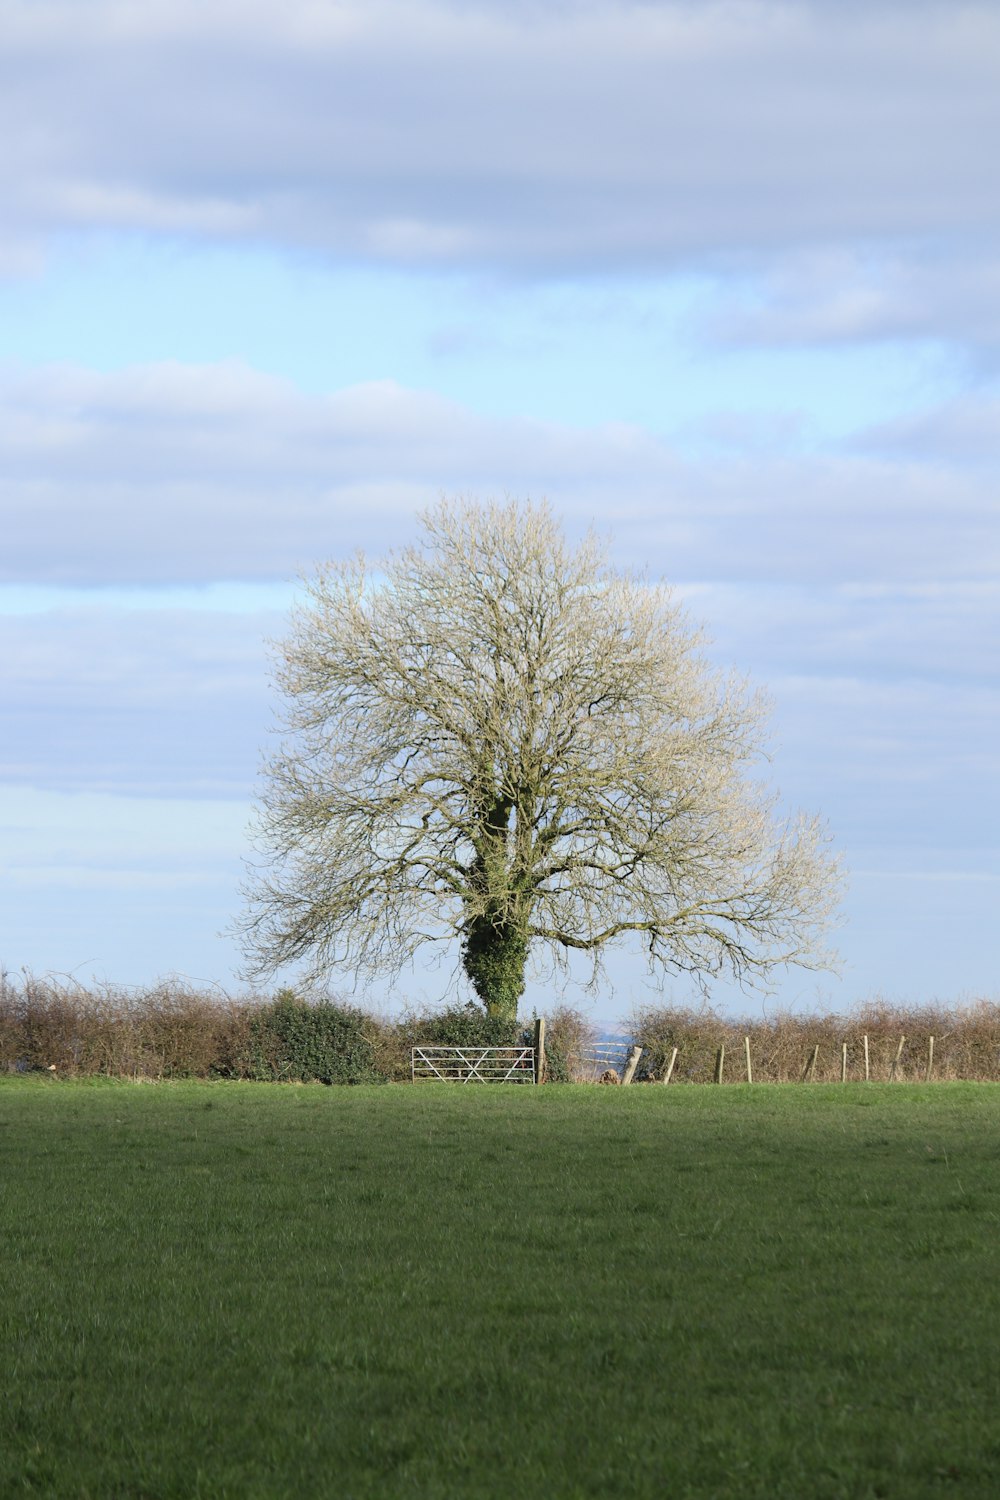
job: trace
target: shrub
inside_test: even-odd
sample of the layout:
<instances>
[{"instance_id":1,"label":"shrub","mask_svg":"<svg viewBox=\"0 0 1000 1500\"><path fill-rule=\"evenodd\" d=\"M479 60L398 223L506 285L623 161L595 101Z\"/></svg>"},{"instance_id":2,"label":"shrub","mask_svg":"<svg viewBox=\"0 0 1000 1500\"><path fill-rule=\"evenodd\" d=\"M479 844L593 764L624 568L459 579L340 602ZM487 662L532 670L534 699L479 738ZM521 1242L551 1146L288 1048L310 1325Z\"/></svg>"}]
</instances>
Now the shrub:
<instances>
[{"instance_id":1,"label":"shrub","mask_svg":"<svg viewBox=\"0 0 1000 1500\"><path fill-rule=\"evenodd\" d=\"M477 1004L470 1003L451 1007L441 1011L407 1015L399 1025L400 1034L411 1039L409 1046L425 1043L443 1046L466 1046L475 1047L520 1045L524 1038L524 1025L515 1019L489 1015Z\"/></svg>"},{"instance_id":2,"label":"shrub","mask_svg":"<svg viewBox=\"0 0 1000 1500\"><path fill-rule=\"evenodd\" d=\"M131 1070L146 1076L167 1078L225 1076L229 1071L229 1059L234 1049L234 1039L246 1031L246 1006L226 999L216 999L165 982L130 999L122 1006L123 1016L130 1024L126 1029L132 1033L133 1057Z\"/></svg>"},{"instance_id":3,"label":"shrub","mask_svg":"<svg viewBox=\"0 0 1000 1500\"><path fill-rule=\"evenodd\" d=\"M57 1076L100 1074L138 1078L211 1077L368 1082L409 1079L412 1045L507 1046L532 1042L530 1025L486 1015L476 1003L386 1021L326 998L307 1000L286 989L271 1001L200 992L174 979L140 990L105 984L86 988L71 979L25 975L14 978L0 970L0 1071L54 1070ZM765 1019L748 1020L673 1006L646 1007L632 1018L633 1036L644 1048L638 1079L660 1079L675 1045L679 1049L673 1077L676 1082L712 1082L717 1047L726 1045L725 1081L739 1082L746 1077L743 1037L750 1036L755 1081L778 1082L800 1080L816 1046L820 1050L808 1076L818 1081L839 1081L843 1046L847 1046L848 1078L863 1078L863 1037L868 1036L870 1077L888 1079L903 1037L895 1078L914 1080L926 1077L930 1036L934 1036L934 1079L1000 1080L1000 1004L982 999L959 1006L907 1007L876 996L847 1015L777 1013ZM581 1012L561 1006L547 1016L548 1077L555 1083L579 1077L581 1053L593 1042L593 1030Z\"/></svg>"},{"instance_id":4,"label":"shrub","mask_svg":"<svg viewBox=\"0 0 1000 1500\"><path fill-rule=\"evenodd\" d=\"M5 1065L18 1071L53 1069L63 1075L100 1071L100 1060L107 1043L108 1014L114 1003L106 991L88 992L72 982L26 975L20 986L5 976L3 987L3 1021L0 1025Z\"/></svg>"},{"instance_id":5,"label":"shrub","mask_svg":"<svg viewBox=\"0 0 1000 1500\"><path fill-rule=\"evenodd\" d=\"M644 1049L638 1075L640 1080L658 1079L663 1076L674 1047L679 1050L674 1075L677 1081L712 1082L717 1047L724 1044L729 1048L733 1025L723 1020L707 1009L700 1011L678 1007L651 1007L636 1013L633 1019L633 1034Z\"/></svg>"},{"instance_id":6,"label":"shrub","mask_svg":"<svg viewBox=\"0 0 1000 1500\"><path fill-rule=\"evenodd\" d=\"M23 1008L19 991L6 972L0 970L0 1070L13 1071L26 1066L25 1054L26 1044L23 1021Z\"/></svg>"},{"instance_id":7,"label":"shrub","mask_svg":"<svg viewBox=\"0 0 1000 1500\"><path fill-rule=\"evenodd\" d=\"M899 1051L894 1077L916 1081L926 1076L930 1036L935 1038L933 1078L1000 1080L1000 1005L983 1001L959 1008L907 1007L876 996L847 1015L778 1013L768 1019L723 1018L707 1008L700 1011L671 1006L643 1008L633 1016L634 1035L644 1048L640 1077L655 1079L662 1077L674 1046L679 1049L673 1077L678 1082L712 1082L717 1048L726 1046L725 1080L738 1082L746 1078L744 1036L750 1038L754 1080L762 1082L795 1082L803 1078L815 1048L819 1048L808 1075L816 1081L840 1081L844 1045L847 1049L847 1078L854 1080L864 1077L864 1037L868 1038L869 1073L872 1080L888 1080Z\"/></svg>"},{"instance_id":8,"label":"shrub","mask_svg":"<svg viewBox=\"0 0 1000 1500\"><path fill-rule=\"evenodd\" d=\"M376 1066L371 1019L359 1010L339 1006L326 998L311 1002L298 998L291 990L280 991L273 1003L260 1009L250 1020L247 1050L247 1076L262 1080L272 1080L350 1084L385 1082L385 1078Z\"/></svg>"},{"instance_id":9,"label":"shrub","mask_svg":"<svg viewBox=\"0 0 1000 1500\"><path fill-rule=\"evenodd\" d=\"M584 1053L596 1040L596 1029L583 1013L569 1006L555 1008L546 1018L545 1048L547 1067L547 1081L557 1083L576 1081L585 1072Z\"/></svg>"},{"instance_id":10,"label":"shrub","mask_svg":"<svg viewBox=\"0 0 1000 1500\"><path fill-rule=\"evenodd\" d=\"M530 1029L525 1030L525 1024L514 1019L487 1015L478 1004L469 1002L434 1011L410 1012L392 1026L392 1054L396 1070L389 1076L398 1081L409 1080L411 1076L411 1049L418 1045L472 1047L529 1045L532 1039Z\"/></svg>"},{"instance_id":11,"label":"shrub","mask_svg":"<svg viewBox=\"0 0 1000 1500\"><path fill-rule=\"evenodd\" d=\"M202 1076L227 1072L227 1058L235 1049L234 1037L246 1029L247 1005L201 994L175 982L165 982L145 991L104 984L89 990L69 980L28 976L18 985L5 976L0 984L0 1067L9 1070L54 1070L58 1075L95 1074L152 1078Z\"/></svg>"}]
</instances>

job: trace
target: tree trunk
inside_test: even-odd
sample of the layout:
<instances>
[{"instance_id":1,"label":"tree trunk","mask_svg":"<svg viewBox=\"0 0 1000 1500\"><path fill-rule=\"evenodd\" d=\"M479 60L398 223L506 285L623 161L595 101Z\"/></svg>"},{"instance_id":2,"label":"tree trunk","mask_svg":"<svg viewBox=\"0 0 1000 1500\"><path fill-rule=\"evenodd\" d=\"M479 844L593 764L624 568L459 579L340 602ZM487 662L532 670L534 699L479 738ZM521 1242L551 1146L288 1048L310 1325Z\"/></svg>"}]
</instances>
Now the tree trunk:
<instances>
[{"instance_id":1,"label":"tree trunk","mask_svg":"<svg viewBox=\"0 0 1000 1500\"><path fill-rule=\"evenodd\" d=\"M516 1020L518 1004L525 987L525 970L529 941L523 924L489 913L473 917L467 924L463 942L463 963L466 973L489 1015Z\"/></svg>"},{"instance_id":2,"label":"tree trunk","mask_svg":"<svg viewBox=\"0 0 1000 1500\"><path fill-rule=\"evenodd\" d=\"M508 797L496 796L485 805L476 841L477 855L468 873L471 885L476 892L463 928L462 954L465 971L488 1014L515 1021L519 1001L525 989L525 970L529 943L528 928L529 903L519 896L510 860L510 818L514 804Z\"/></svg>"}]
</instances>

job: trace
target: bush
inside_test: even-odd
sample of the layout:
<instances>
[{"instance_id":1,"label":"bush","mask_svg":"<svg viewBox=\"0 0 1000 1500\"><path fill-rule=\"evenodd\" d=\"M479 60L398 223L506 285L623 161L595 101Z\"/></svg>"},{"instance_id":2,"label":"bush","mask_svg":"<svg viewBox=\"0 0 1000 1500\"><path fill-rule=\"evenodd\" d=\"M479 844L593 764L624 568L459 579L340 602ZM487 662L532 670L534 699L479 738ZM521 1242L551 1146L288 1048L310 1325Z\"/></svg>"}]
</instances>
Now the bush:
<instances>
[{"instance_id":1,"label":"bush","mask_svg":"<svg viewBox=\"0 0 1000 1500\"><path fill-rule=\"evenodd\" d=\"M676 1082L712 1082L717 1048L726 1046L725 1081L738 1082L746 1079L744 1040L749 1035L754 1079L760 1082L801 1081L809 1064L809 1078L819 1082L840 1081L844 1045L847 1049L847 1078L854 1080L864 1077L864 1037L868 1038L869 1073L872 1080L921 1080L926 1076L930 1037L934 1036L934 1079L1000 1080L1000 1005L983 1000L964 1007L908 1007L875 997L846 1015L778 1013L765 1020L721 1017L707 1008L700 1011L670 1006L645 1008L633 1016L634 1037L644 1048L639 1078L661 1079L674 1046L679 1050L673 1077ZM810 1061L817 1047L815 1065Z\"/></svg>"},{"instance_id":2,"label":"bush","mask_svg":"<svg viewBox=\"0 0 1000 1500\"><path fill-rule=\"evenodd\" d=\"M246 1076L261 1080L356 1084L385 1082L385 1078L376 1065L374 1039L371 1034L374 1022L360 1010L342 1007L326 999L310 1003L287 991L280 991L274 1002L252 1016L249 1027Z\"/></svg>"},{"instance_id":3,"label":"bush","mask_svg":"<svg viewBox=\"0 0 1000 1500\"><path fill-rule=\"evenodd\" d=\"M271 1001L200 992L174 979L140 990L105 984L88 989L71 979L25 975L14 978L0 971L0 1071L51 1070L55 1075L94 1074L133 1078L218 1077L359 1083L409 1080L412 1045L503 1046L531 1044L531 1025L489 1016L474 1002L388 1022L325 998L308 1001L285 989ZM875 1081L889 1078L898 1051L897 1079L919 1080L926 1076L930 1036L934 1038L933 1079L1000 1080L1000 1003L981 1000L959 1006L907 1007L875 997L846 1016L777 1014L753 1021L671 1006L648 1007L632 1017L633 1036L645 1048L637 1079L661 1079L674 1046L679 1049L673 1077L676 1082L712 1082L717 1047L726 1046L725 1081L738 1083L746 1077L743 1036L750 1036L754 1079L764 1083L801 1080L815 1047L819 1049L810 1079L832 1082L840 1079L842 1048L847 1045L848 1079L863 1078L863 1037L868 1036L870 1075ZM581 1012L562 1006L547 1016L549 1079L558 1083L579 1077L581 1054L593 1041L593 1030Z\"/></svg>"},{"instance_id":4,"label":"bush","mask_svg":"<svg viewBox=\"0 0 1000 1500\"><path fill-rule=\"evenodd\" d=\"M523 1023L516 1020L487 1015L477 1003L469 1002L437 1011L409 1012L391 1028L396 1069L390 1076L397 1081L409 1081L411 1076L411 1049L417 1045L475 1047L530 1045L532 1037Z\"/></svg>"},{"instance_id":5,"label":"bush","mask_svg":"<svg viewBox=\"0 0 1000 1500\"><path fill-rule=\"evenodd\" d=\"M673 1077L678 1081L712 1082L716 1052L720 1045L725 1045L729 1054L733 1053L737 1038L747 1033L738 1029L738 1024L722 1019L709 1010L698 1011L676 1007L651 1007L636 1013L632 1023L635 1041L644 1047L638 1075L641 1081L662 1078L674 1048L679 1049Z\"/></svg>"},{"instance_id":6,"label":"bush","mask_svg":"<svg viewBox=\"0 0 1000 1500\"><path fill-rule=\"evenodd\" d=\"M555 1008L546 1018L545 1050L547 1067L546 1081L556 1083L576 1082L585 1073L584 1053L596 1040L596 1028L580 1011L568 1006Z\"/></svg>"},{"instance_id":7,"label":"bush","mask_svg":"<svg viewBox=\"0 0 1000 1500\"><path fill-rule=\"evenodd\" d=\"M161 1078L240 1074L230 1066L247 1026L247 1004L203 995L181 984L164 982L148 990L131 990L107 984L88 990L72 981L26 975L20 984L0 975L0 1068L17 1071L46 1070L65 1077L80 1074Z\"/></svg>"},{"instance_id":8,"label":"bush","mask_svg":"<svg viewBox=\"0 0 1000 1500\"><path fill-rule=\"evenodd\" d=\"M487 1015L479 1005L470 1002L441 1011L408 1015L399 1025L400 1034L411 1039L409 1046L425 1043L441 1046L464 1046L477 1047L522 1045L525 1040L524 1024L515 1020Z\"/></svg>"}]
</instances>

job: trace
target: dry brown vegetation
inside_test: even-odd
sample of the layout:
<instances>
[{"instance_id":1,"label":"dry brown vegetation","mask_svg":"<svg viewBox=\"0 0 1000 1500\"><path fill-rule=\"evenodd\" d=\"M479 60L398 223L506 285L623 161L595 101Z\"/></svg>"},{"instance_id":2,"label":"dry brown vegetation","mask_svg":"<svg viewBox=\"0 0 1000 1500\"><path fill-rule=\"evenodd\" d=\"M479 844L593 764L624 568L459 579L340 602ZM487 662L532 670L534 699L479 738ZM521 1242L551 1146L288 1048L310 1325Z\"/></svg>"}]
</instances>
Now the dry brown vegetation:
<instances>
[{"instance_id":1,"label":"dry brown vegetation","mask_svg":"<svg viewBox=\"0 0 1000 1500\"><path fill-rule=\"evenodd\" d=\"M138 1079L332 1077L338 1081L397 1082L410 1079L410 1047L424 1041L473 1045L506 1044L515 1041L519 1027L487 1017L477 1005L429 1013L412 1012L391 1021L322 995L302 998L285 989L270 997L236 997L202 991L175 980L137 989L107 984L89 988L72 979L28 974L16 978L0 972L0 1072L50 1071L59 1076L103 1075ZM575 1047L587 1024L573 1012L554 1013L554 1046Z\"/></svg>"},{"instance_id":2,"label":"dry brown vegetation","mask_svg":"<svg viewBox=\"0 0 1000 1500\"><path fill-rule=\"evenodd\" d=\"M11 1071L49 1070L65 1076L93 1074L150 1078L220 1075L239 1076L254 1008L247 1003L201 992L175 982L164 982L147 989L135 990L108 984L89 989L73 981L28 975L17 981L4 974L0 980L0 1069Z\"/></svg>"},{"instance_id":3,"label":"dry brown vegetation","mask_svg":"<svg viewBox=\"0 0 1000 1500\"><path fill-rule=\"evenodd\" d=\"M712 1082L719 1048L725 1046L724 1081L746 1082L745 1038L749 1036L753 1082L795 1082L807 1077L820 1082L841 1081L844 1050L847 1046L847 1079L865 1078L864 1039L868 1038L869 1078L887 1081L903 1039L895 1078L917 1082L927 1076L931 1036L934 1040L932 1077L939 1080L1000 1081L1000 1004L984 999L957 1006L909 1006L877 998L860 1004L848 1015L779 1013L763 1020L721 1017L712 1012L661 1007L638 1010L631 1023L636 1040L644 1045L643 1077L660 1079L675 1046L678 1051L671 1082ZM817 1046L815 1064L807 1069Z\"/></svg>"},{"instance_id":4,"label":"dry brown vegetation","mask_svg":"<svg viewBox=\"0 0 1000 1500\"><path fill-rule=\"evenodd\" d=\"M826 1014L777 1014L765 1019L729 1019L709 1011L650 1006L634 1013L631 1031L644 1050L637 1081L660 1080L675 1046L678 1050L671 1083L711 1083L720 1046L725 1048L724 1082L746 1081L745 1038L749 1037L754 1082L840 1081L845 1042L848 1080L864 1078L864 1037L868 1038L869 1072L873 1081L889 1079L898 1052L897 1079L917 1082L927 1076L930 1037L934 1037L933 1078L939 1080L1000 1081L1000 1002L980 1000L957 1006L910 1007L875 998L845 1016ZM235 998L168 981L140 990L107 984L88 988L71 979L0 974L0 1071L51 1071L60 1076L99 1075L151 1079L178 1077L261 1077L260 1018L282 998ZM366 1048L366 1076L395 1082L409 1079L411 1045L424 1041L482 1044L511 1040L475 1007L458 1007L446 1012L410 1013L395 1021L345 1008L343 1013ZM553 1082L583 1076L585 1053L594 1040L594 1029L581 1013L565 1005L547 1016L549 1075Z\"/></svg>"}]
</instances>

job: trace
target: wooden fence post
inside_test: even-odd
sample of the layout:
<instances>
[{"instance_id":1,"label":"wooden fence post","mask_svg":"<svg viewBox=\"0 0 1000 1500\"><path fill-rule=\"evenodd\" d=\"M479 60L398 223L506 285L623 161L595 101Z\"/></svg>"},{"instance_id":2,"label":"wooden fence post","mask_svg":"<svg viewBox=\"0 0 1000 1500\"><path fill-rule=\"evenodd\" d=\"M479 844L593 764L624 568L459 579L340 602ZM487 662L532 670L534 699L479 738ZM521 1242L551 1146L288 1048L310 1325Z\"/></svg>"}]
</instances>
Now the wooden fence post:
<instances>
[{"instance_id":1,"label":"wooden fence post","mask_svg":"<svg viewBox=\"0 0 1000 1500\"><path fill-rule=\"evenodd\" d=\"M540 1084L545 1081L546 1067L545 1044L545 1017L536 1017L534 1031L534 1053L535 1083Z\"/></svg>"},{"instance_id":2,"label":"wooden fence post","mask_svg":"<svg viewBox=\"0 0 1000 1500\"><path fill-rule=\"evenodd\" d=\"M929 1038L928 1051L928 1059L925 1079L926 1083L930 1081L933 1068L934 1048L934 1038L932 1034Z\"/></svg>"},{"instance_id":3,"label":"wooden fence post","mask_svg":"<svg viewBox=\"0 0 1000 1500\"><path fill-rule=\"evenodd\" d=\"M890 1082L894 1080L897 1068L901 1059L901 1055L905 1041L905 1036L901 1036L895 1057L891 1065L889 1077Z\"/></svg>"},{"instance_id":4,"label":"wooden fence post","mask_svg":"<svg viewBox=\"0 0 1000 1500\"><path fill-rule=\"evenodd\" d=\"M847 1062L848 1046L845 1040L842 1044L842 1057L841 1082L846 1084L847 1072Z\"/></svg>"},{"instance_id":5,"label":"wooden fence post","mask_svg":"<svg viewBox=\"0 0 1000 1500\"><path fill-rule=\"evenodd\" d=\"M721 1085L723 1078L725 1048L724 1044L721 1044L717 1051L715 1066L714 1082Z\"/></svg>"},{"instance_id":6,"label":"wooden fence post","mask_svg":"<svg viewBox=\"0 0 1000 1500\"><path fill-rule=\"evenodd\" d=\"M867 1033L863 1037L864 1059L865 1081L870 1081L869 1039Z\"/></svg>"},{"instance_id":7,"label":"wooden fence post","mask_svg":"<svg viewBox=\"0 0 1000 1500\"><path fill-rule=\"evenodd\" d=\"M676 1046L672 1049L672 1053L664 1076L661 1081L664 1085L669 1083L671 1078L678 1053L678 1049Z\"/></svg>"},{"instance_id":8,"label":"wooden fence post","mask_svg":"<svg viewBox=\"0 0 1000 1500\"><path fill-rule=\"evenodd\" d=\"M641 1045L633 1045L630 1052L622 1078L622 1084L627 1085L632 1083L638 1064L643 1049Z\"/></svg>"},{"instance_id":9,"label":"wooden fence post","mask_svg":"<svg viewBox=\"0 0 1000 1500\"><path fill-rule=\"evenodd\" d=\"M753 1083L751 1059L751 1054L750 1039L748 1035L744 1037L745 1045L745 1050L747 1077L748 1085Z\"/></svg>"},{"instance_id":10,"label":"wooden fence post","mask_svg":"<svg viewBox=\"0 0 1000 1500\"><path fill-rule=\"evenodd\" d=\"M808 1081L814 1072L818 1056L819 1044L815 1044L812 1052L806 1063L803 1074L803 1081Z\"/></svg>"}]
</instances>

